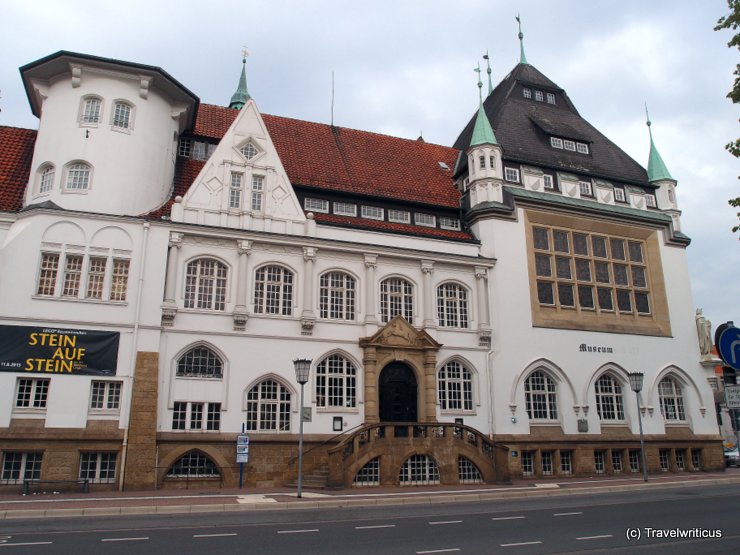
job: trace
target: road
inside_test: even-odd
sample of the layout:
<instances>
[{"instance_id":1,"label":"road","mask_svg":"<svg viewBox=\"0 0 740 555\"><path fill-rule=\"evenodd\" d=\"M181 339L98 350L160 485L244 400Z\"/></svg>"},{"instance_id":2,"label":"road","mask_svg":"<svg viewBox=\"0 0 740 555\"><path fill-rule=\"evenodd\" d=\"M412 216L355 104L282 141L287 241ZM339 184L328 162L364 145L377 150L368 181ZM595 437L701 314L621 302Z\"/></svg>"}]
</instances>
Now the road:
<instances>
[{"instance_id":1,"label":"road","mask_svg":"<svg viewBox=\"0 0 740 555\"><path fill-rule=\"evenodd\" d=\"M469 554L508 553L512 555L542 553L623 553L719 554L740 553L740 485L727 485L555 497L416 505L213 513L87 518L53 518L3 522L0 534L0 553L99 555L132 554L263 554L364 554L405 555L454 553Z\"/></svg>"}]
</instances>

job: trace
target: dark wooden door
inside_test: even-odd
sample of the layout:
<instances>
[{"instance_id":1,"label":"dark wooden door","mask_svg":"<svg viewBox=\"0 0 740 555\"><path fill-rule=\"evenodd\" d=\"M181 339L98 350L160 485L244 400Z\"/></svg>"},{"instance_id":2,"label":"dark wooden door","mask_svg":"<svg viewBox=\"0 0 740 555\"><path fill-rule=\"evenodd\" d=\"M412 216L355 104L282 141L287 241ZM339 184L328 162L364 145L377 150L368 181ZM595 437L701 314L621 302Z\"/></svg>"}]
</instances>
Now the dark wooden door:
<instances>
[{"instance_id":1,"label":"dark wooden door","mask_svg":"<svg viewBox=\"0 0 740 555\"><path fill-rule=\"evenodd\" d=\"M413 371L406 364L394 362L388 365L381 372L379 380L379 390L380 420L384 422L416 422L418 418L417 413L417 382Z\"/></svg>"}]
</instances>

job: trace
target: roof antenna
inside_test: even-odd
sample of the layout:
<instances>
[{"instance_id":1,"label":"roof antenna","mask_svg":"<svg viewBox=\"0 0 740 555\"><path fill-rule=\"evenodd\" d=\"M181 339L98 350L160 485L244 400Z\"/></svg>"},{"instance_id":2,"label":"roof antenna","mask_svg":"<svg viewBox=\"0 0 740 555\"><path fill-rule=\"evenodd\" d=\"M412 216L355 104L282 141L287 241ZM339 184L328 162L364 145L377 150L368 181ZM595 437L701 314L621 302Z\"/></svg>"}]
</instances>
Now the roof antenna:
<instances>
[{"instance_id":1,"label":"roof antenna","mask_svg":"<svg viewBox=\"0 0 740 555\"><path fill-rule=\"evenodd\" d=\"M487 63L487 71L486 71L488 75L488 96L489 94L489 97L493 90L491 78L492 71L491 69L489 55L488 50L487 50L485 55L483 55L483 59L485 59Z\"/></svg>"},{"instance_id":2,"label":"roof antenna","mask_svg":"<svg viewBox=\"0 0 740 555\"><path fill-rule=\"evenodd\" d=\"M334 71L332 71L332 85L331 106L331 126L334 127Z\"/></svg>"},{"instance_id":3,"label":"roof antenna","mask_svg":"<svg viewBox=\"0 0 740 555\"><path fill-rule=\"evenodd\" d=\"M519 25L519 30L518 37L520 41L520 64L528 64L525 54L523 44L523 38L524 36L521 29L521 24L520 15L518 14L515 19L516 19Z\"/></svg>"}]
</instances>

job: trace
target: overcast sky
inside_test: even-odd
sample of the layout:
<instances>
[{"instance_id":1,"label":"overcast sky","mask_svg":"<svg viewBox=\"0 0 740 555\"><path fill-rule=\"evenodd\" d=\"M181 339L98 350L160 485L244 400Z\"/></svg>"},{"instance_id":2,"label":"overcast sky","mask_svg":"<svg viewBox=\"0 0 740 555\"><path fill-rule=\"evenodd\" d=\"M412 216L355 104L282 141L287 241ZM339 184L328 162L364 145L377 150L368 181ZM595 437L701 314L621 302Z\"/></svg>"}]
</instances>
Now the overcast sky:
<instances>
[{"instance_id":1,"label":"overcast sky","mask_svg":"<svg viewBox=\"0 0 740 555\"><path fill-rule=\"evenodd\" d=\"M236 87L241 67L241 48L246 44L250 53L247 64L249 89L261 112L327 123L331 120L331 79L335 73L334 124L415 139L421 133L428 142L451 145L478 105L473 69L487 50L491 54L494 86L519 62L516 14L521 13L527 60L567 92L581 114L644 167L650 150L643 105L648 102L656 145L675 180L684 232L693 239L688 251L694 302L715 325L732 319L740 325L740 241L729 231L737 219L726 199L740 195L738 160L724 151L724 144L740 136L739 109L727 99L739 53L726 47L732 33L712 31L717 19L728 11L726 0L517 1L503 0L375 0L371 2L328 0L225 0L162 2L155 0L3 0L0 38L0 125L36 128L17 68L54 52L66 50L162 67L207 103L227 105Z\"/></svg>"}]
</instances>

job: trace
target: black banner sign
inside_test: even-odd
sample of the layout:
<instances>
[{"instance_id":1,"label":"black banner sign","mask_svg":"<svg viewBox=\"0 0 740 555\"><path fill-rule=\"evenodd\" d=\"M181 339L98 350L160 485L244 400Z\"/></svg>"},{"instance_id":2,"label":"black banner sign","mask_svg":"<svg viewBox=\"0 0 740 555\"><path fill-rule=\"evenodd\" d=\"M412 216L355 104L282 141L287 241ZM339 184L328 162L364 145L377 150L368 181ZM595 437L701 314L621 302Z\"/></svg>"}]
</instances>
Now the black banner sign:
<instances>
[{"instance_id":1,"label":"black banner sign","mask_svg":"<svg viewBox=\"0 0 740 555\"><path fill-rule=\"evenodd\" d=\"M116 372L120 333L111 332L71 329L45 328L0 325L0 371L53 374L114 376Z\"/></svg>"}]
</instances>

